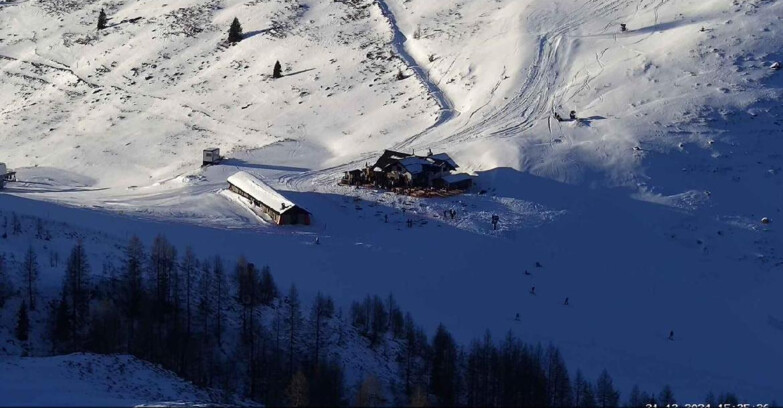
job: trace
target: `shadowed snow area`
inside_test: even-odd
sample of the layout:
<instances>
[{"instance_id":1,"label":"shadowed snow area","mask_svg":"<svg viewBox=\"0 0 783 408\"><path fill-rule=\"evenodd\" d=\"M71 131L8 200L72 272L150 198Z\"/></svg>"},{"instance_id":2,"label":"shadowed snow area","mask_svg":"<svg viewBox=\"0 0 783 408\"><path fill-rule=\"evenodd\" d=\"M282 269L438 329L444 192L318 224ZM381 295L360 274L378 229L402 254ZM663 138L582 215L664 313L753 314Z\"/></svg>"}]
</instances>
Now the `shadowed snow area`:
<instances>
[{"instance_id":1,"label":"shadowed snow area","mask_svg":"<svg viewBox=\"0 0 783 408\"><path fill-rule=\"evenodd\" d=\"M525 340L559 345L568 363L594 379L606 367L625 396L634 384L651 391L670 383L681 402L701 401L707 391L736 393L756 404L782 398L783 255L780 251L783 196L783 72L769 68L783 57L780 45L783 2L764 0L492 0L387 0L151 1L100 2L47 0L1 4L0 15L0 160L17 170L19 182L9 184L0 197L0 209L84 226L123 242L133 233L148 241L162 231L177 245L192 244L201 254L246 255L272 267L283 288L295 282L307 298L319 291L333 295L344 307L368 293L391 293L431 331L442 321L461 342L491 330L497 339L510 330ZM344 171L374 162L384 149L447 152L465 171L478 175L476 190L446 199L420 199L336 185ZM226 178L239 170L254 174L314 215L311 227L280 228L267 224L227 192ZM201 168L202 148L218 146L227 159L220 165ZM224 40L234 16L243 24L245 40L229 47ZM108 28L96 34L95 25L101 7L110 17ZM283 78L270 77L276 60L283 64ZM501 216L498 231L488 222L493 214ZM456 219L443 219L444 210L457 209ZM22 246L2 249L23 254Z\"/></svg>"}]
</instances>

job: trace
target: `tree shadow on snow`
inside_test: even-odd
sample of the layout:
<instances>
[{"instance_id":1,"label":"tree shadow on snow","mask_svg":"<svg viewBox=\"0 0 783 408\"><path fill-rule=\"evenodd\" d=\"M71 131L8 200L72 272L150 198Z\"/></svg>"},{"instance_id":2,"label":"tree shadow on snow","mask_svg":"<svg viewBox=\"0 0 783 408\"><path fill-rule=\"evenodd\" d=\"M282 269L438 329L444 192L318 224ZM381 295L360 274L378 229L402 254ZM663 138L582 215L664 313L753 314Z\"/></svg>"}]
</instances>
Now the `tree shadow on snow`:
<instances>
[{"instance_id":1,"label":"tree shadow on snow","mask_svg":"<svg viewBox=\"0 0 783 408\"><path fill-rule=\"evenodd\" d=\"M287 77L296 75L310 71L315 70L315 68L309 68L311 69L307 69L290 73L282 75L283 77Z\"/></svg>"},{"instance_id":2,"label":"tree shadow on snow","mask_svg":"<svg viewBox=\"0 0 783 408\"><path fill-rule=\"evenodd\" d=\"M259 30L255 30L244 33L242 39L248 39L258 35L264 34L273 30L274 28L275 27L270 27L265 29Z\"/></svg>"},{"instance_id":3,"label":"tree shadow on snow","mask_svg":"<svg viewBox=\"0 0 783 408\"><path fill-rule=\"evenodd\" d=\"M699 22L704 20L703 16L698 18L686 19L677 20L668 22L660 23L650 26L640 28L636 29L630 29L624 33L620 34L646 34L660 31L661 32L687 25L695 24Z\"/></svg>"},{"instance_id":4,"label":"tree shadow on snow","mask_svg":"<svg viewBox=\"0 0 783 408\"><path fill-rule=\"evenodd\" d=\"M239 159L225 159L220 163L224 165L229 165L238 167L258 169L271 170L285 171L296 172L306 172L312 170L307 168L276 165L252 163Z\"/></svg>"}]
</instances>

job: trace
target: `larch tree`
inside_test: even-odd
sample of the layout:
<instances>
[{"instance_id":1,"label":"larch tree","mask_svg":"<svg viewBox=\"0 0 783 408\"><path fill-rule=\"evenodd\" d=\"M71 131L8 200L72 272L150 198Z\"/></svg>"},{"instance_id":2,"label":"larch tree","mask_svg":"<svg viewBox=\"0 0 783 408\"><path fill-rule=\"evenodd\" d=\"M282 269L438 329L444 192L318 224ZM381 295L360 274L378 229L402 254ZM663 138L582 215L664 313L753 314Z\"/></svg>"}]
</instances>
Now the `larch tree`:
<instances>
[{"instance_id":1,"label":"larch tree","mask_svg":"<svg viewBox=\"0 0 783 408\"><path fill-rule=\"evenodd\" d=\"M619 402L619 392L614 388L612 379L605 368L599 376L598 380L597 380L595 389L596 401L599 407L604 408L613 407L617 407Z\"/></svg>"},{"instance_id":2,"label":"larch tree","mask_svg":"<svg viewBox=\"0 0 783 408\"><path fill-rule=\"evenodd\" d=\"M430 384L431 392L437 399L439 404L446 406L452 406L456 404L458 395L458 386L459 382L458 371L458 355L456 343L451 335L442 324L438 326L432 344L433 350L433 354L431 366L431 379Z\"/></svg>"},{"instance_id":3,"label":"larch tree","mask_svg":"<svg viewBox=\"0 0 783 408\"><path fill-rule=\"evenodd\" d=\"M6 302L14 293L14 287L7 270L5 254L0 254L0 309L1 311Z\"/></svg>"},{"instance_id":4,"label":"larch tree","mask_svg":"<svg viewBox=\"0 0 783 408\"><path fill-rule=\"evenodd\" d=\"M676 404L676 400L673 393L671 388L667 383L663 388L659 394L657 403L664 406ZM719 401L722 402L724 401Z\"/></svg>"},{"instance_id":5,"label":"larch tree","mask_svg":"<svg viewBox=\"0 0 783 408\"><path fill-rule=\"evenodd\" d=\"M37 260L37 254L31 245L26 252L21 268L21 274L23 279L25 292L30 310L35 310L37 293L37 287L39 276L39 268Z\"/></svg>"},{"instance_id":6,"label":"larch tree","mask_svg":"<svg viewBox=\"0 0 783 408\"><path fill-rule=\"evenodd\" d=\"M29 326L30 326L27 306L25 301L23 300L17 313L17 323L15 329L15 335L17 340L25 342L29 339Z\"/></svg>"},{"instance_id":7,"label":"larch tree","mask_svg":"<svg viewBox=\"0 0 783 408\"><path fill-rule=\"evenodd\" d=\"M90 268L87 255L82 241L78 240L71 252L67 261L67 265L63 285L63 298L69 303L71 339L78 342L81 341L86 333L86 327L89 316L90 290Z\"/></svg>"}]
</instances>

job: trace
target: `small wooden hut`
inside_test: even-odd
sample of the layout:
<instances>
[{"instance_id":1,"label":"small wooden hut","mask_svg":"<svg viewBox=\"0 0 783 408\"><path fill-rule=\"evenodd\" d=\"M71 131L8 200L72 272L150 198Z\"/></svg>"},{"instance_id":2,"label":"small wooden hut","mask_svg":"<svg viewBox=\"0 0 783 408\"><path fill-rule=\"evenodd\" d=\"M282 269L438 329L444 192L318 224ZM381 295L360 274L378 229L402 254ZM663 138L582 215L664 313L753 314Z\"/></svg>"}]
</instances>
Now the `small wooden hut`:
<instances>
[{"instance_id":1,"label":"small wooden hut","mask_svg":"<svg viewBox=\"0 0 783 408\"><path fill-rule=\"evenodd\" d=\"M272 188L256 177L243 171L234 174L227 179L229 186L229 190L248 200L252 210L262 217L265 216L271 219L276 225L292 225L297 224L310 225L311 217L311 213L290 201Z\"/></svg>"}]
</instances>

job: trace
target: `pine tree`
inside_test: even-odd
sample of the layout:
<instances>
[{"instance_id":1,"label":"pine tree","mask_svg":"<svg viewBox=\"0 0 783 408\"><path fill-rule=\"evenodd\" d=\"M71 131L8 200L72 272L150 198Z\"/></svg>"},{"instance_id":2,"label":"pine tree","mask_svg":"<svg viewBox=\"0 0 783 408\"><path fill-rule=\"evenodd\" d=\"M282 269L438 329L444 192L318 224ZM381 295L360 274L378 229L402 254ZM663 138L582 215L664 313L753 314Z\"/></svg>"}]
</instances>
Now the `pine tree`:
<instances>
[{"instance_id":1,"label":"pine tree","mask_svg":"<svg viewBox=\"0 0 783 408\"><path fill-rule=\"evenodd\" d=\"M198 267L198 261L195 254L190 246L187 246L181 267L184 281L184 298L186 317L186 339L190 338L192 330L192 307L195 301L196 271Z\"/></svg>"},{"instance_id":2,"label":"pine tree","mask_svg":"<svg viewBox=\"0 0 783 408\"><path fill-rule=\"evenodd\" d=\"M577 370L574 382L574 405L577 407L593 407L595 404L595 398L590 384L584 377L580 370Z\"/></svg>"},{"instance_id":3,"label":"pine tree","mask_svg":"<svg viewBox=\"0 0 783 408\"><path fill-rule=\"evenodd\" d=\"M145 297L145 293L143 285L143 265L145 256L144 251L143 244L137 236L132 236L126 248L124 263L120 279L120 284L119 303L122 314L125 318L127 326L127 334L126 338L127 350L131 351L135 345L135 338L137 326L142 314L142 308Z\"/></svg>"},{"instance_id":4,"label":"pine tree","mask_svg":"<svg viewBox=\"0 0 783 408\"><path fill-rule=\"evenodd\" d=\"M31 245L25 254L25 257L21 269L25 292L30 311L35 310L39 269L37 261L37 254Z\"/></svg>"},{"instance_id":5,"label":"pine tree","mask_svg":"<svg viewBox=\"0 0 783 408\"><path fill-rule=\"evenodd\" d=\"M7 270L5 254L0 254L0 310L2 310L6 302L14 293L14 287Z\"/></svg>"},{"instance_id":6,"label":"pine tree","mask_svg":"<svg viewBox=\"0 0 783 408\"><path fill-rule=\"evenodd\" d=\"M355 405L361 407L379 407L385 404L380 384L378 380L374 375L371 374L362 381L357 392L356 397Z\"/></svg>"},{"instance_id":7,"label":"pine tree","mask_svg":"<svg viewBox=\"0 0 783 408\"><path fill-rule=\"evenodd\" d=\"M739 404L739 398L734 394L730 392L723 394L719 395L718 400L718 404L722 404L725 406L734 406L738 404ZM773 404L769 406L778 406ZM672 400L674 400L673 396L672 395Z\"/></svg>"},{"instance_id":8,"label":"pine tree","mask_svg":"<svg viewBox=\"0 0 783 408\"><path fill-rule=\"evenodd\" d=\"M67 266L63 284L62 298L69 303L71 339L77 342L81 342L86 332L86 325L88 320L90 295L89 284L90 286L90 269L85 249L81 240L79 240L72 250L67 261Z\"/></svg>"},{"instance_id":9,"label":"pine tree","mask_svg":"<svg viewBox=\"0 0 783 408\"><path fill-rule=\"evenodd\" d=\"M222 346L222 341L224 314L224 310L228 296L228 288L225 275L223 263L222 259L218 256L216 256L213 265L213 278L214 290L215 320L214 333L218 345Z\"/></svg>"},{"instance_id":10,"label":"pine tree","mask_svg":"<svg viewBox=\"0 0 783 408\"><path fill-rule=\"evenodd\" d=\"M307 379L301 371L298 371L293 377L289 385L286 390L289 406L294 407L303 407L308 406L309 400L309 388Z\"/></svg>"},{"instance_id":11,"label":"pine tree","mask_svg":"<svg viewBox=\"0 0 783 408\"><path fill-rule=\"evenodd\" d=\"M104 10L102 8L99 14L97 25L97 30L102 30L106 28L107 26L107 17Z\"/></svg>"},{"instance_id":12,"label":"pine tree","mask_svg":"<svg viewBox=\"0 0 783 408\"><path fill-rule=\"evenodd\" d=\"M320 353L324 321L333 317L334 313L334 302L329 296L325 297L319 292L317 293L312 312L312 321L314 325L315 340L314 349L314 361L316 365L316 371L320 361L321 356Z\"/></svg>"},{"instance_id":13,"label":"pine tree","mask_svg":"<svg viewBox=\"0 0 783 408\"><path fill-rule=\"evenodd\" d=\"M663 388L659 394L658 401L659 404L664 406L669 405L676 404L676 400L673 393L671 388L667 383Z\"/></svg>"},{"instance_id":14,"label":"pine tree","mask_svg":"<svg viewBox=\"0 0 783 408\"><path fill-rule=\"evenodd\" d=\"M276 61L276 62L273 69L273 78L281 78L282 76L282 67L279 61Z\"/></svg>"},{"instance_id":15,"label":"pine tree","mask_svg":"<svg viewBox=\"0 0 783 408\"><path fill-rule=\"evenodd\" d=\"M19 309L17 315L17 322L15 330L15 335L18 341L26 342L29 338L29 320L27 306L25 301L22 301Z\"/></svg>"},{"instance_id":16,"label":"pine tree","mask_svg":"<svg viewBox=\"0 0 783 408\"><path fill-rule=\"evenodd\" d=\"M72 315L69 307L69 303L63 292L60 300L52 302L50 306L50 339L53 353L67 353L73 351L72 335L73 331L71 321Z\"/></svg>"},{"instance_id":17,"label":"pine tree","mask_svg":"<svg viewBox=\"0 0 783 408\"><path fill-rule=\"evenodd\" d=\"M370 317L370 336L371 345L375 346L381 343L388 328L388 315L383 300L377 295L372 297Z\"/></svg>"},{"instance_id":18,"label":"pine tree","mask_svg":"<svg viewBox=\"0 0 783 408\"><path fill-rule=\"evenodd\" d=\"M597 403L599 407L603 408L612 407L617 407L619 399L619 392L614 389L613 382L606 369L604 369L598 378L595 389Z\"/></svg>"},{"instance_id":19,"label":"pine tree","mask_svg":"<svg viewBox=\"0 0 783 408\"><path fill-rule=\"evenodd\" d=\"M243 38L243 33L241 25L237 17L235 17L230 26L228 34L228 43L235 43L240 42Z\"/></svg>"},{"instance_id":20,"label":"pine tree","mask_svg":"<svg viewBox=\"0 0 783 408\"><path fill-rule=\"evenodd\" d=\"M295 345L299 335L302 318L301 313L301 304L299 298L298 291L295 285L292 285L289 290L286 300L287 305L286 324L289 337L288 341L289 367L289 377L294 374L295 350Z\"/></svg>"},{"instance_id":21,"label":"pine tree","mask_svg":"<svg viewBox=\"0 0 783 408\"><path fill-rule=\"evenodd\" d=\"M12 233L13 235L17 235L21 234L22 230L22 228L20 220L16 213L12 213Z\"/></svg>"},{"instance_id":22,"label":"pine tree","mask_svg":"<svg viewBox=\"0 0 783 408\"><path fill-rule=\"evenodd\" d=\"M456 404L458 393L458 381L459 383L457 360L458 356L456 343L451 335L442 324L437 327L436 333L433 339L433 353L431 375L431 392L437 399L439 404L447 406L452 406Z\"/></svg>"},{"instance_id":23,"label":"pine tree","mask_svg":"<svg viewBox=\"0 0 783 408\"><path fill-rule=\"evenodd\" d=\"M274 301L279 295L278 289L275 283L269 267L264 265L261 272L260 291L260 300L263 305L267 306L271 305Z\"/></svg>"},{"instance_id":24,"label":"pine tree","mask_svg":"<svg viewBox=\"0 0 783 408\"><path fill-rule=\"evenodd\" d=\"M569 406L573 404L573 400L572 389L567 368L559 351L554 345L550 345L546 352L544 366L546 372L547 384L547 393L549 406L560 407Z\"/></svg>"},{"instance_id":25,"label":"pine tree","mask_svg":"<svg viewBox=\"0 0 783 408\"><path fill-rule=\"evenodd\" d=\"M626 405L629 407L643 407L646 403L643 398L643 396L638 386L639 385L634 385L629 396L628 401Z\"/></svg>"}]
</instances>

